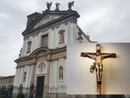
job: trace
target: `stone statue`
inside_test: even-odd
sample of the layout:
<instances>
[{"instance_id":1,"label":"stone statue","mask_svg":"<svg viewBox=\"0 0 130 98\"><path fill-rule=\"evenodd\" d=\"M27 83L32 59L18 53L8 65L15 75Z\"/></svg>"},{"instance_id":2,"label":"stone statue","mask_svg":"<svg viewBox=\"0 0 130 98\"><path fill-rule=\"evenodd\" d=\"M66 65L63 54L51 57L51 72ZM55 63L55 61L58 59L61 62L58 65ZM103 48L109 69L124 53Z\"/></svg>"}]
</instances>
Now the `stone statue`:
<instances>
[{"instance_id":1,"label":"stone statue","mask_svg":"<svg viewBox=\"0 0 130 98\"><path fill-rule=\"evenodd\" d=\"M22 48L21 48L19 56L20 57L22 53Z\"/></svg>"},{"instance_id":2,"label":"stone statue","mask_svg":"<svg viewBox=\"0 0 130 98\"><path fill-rule=\"evenodd\" d=\"M60 43L64 43L64 34L62 32L60 35Z\"/></svg>"},{"instance_id":3,"label":"stone statue","mask_svg":"<svg viewBox=\"0 0 130 98\"><path fill-rule=\"evenodd\" d=\"M56 3L55 6L56 4L56 9L54 10L59 11L59 7L60 3Z\"/></svg>"},{"instance_id":4,"label":"stone statue","mask_svg":"<svg viewBox=\"0 0 130 98\"><path fill-rule=\"evenodd\" d=\"M47 4L46 2L47 10L50 10L51 4L52 6L52 2L49 3L48 1Z\"/></svg>"},{"instance_id":5,"label":"stone statue","mask_svg":"<svg viewBox=\"0 0 130 98\"><path fill-rule=\"evenodd\" d=\"M60 66L59 71L59 80L63 80L63 68L64 67Z\"/></svg>"},{"instance_id":6,"label":"stone statue","mask_svg":"<svg viewBox=\"0 0 130 98\"><path fill-rule=\"evenodd\" d=\"M27 81L26 80L26 72L24 73L23 82Z\"/></svg>"},{"instance_id":7,"label":"stone statue","mask_svg":"<svg viewBox=\"0 0 130 98\"><path fill-rule=\"evenodd\" d=\"M74 1L68 3L68 7L69 9L67 10L72 10L71 7L74 6Z\"/></svg>"},{"instance_id":8,"label":"stone statue","mask_svg":"<svg viewBox=\"0 0 130 98\"><path fill-rule=\"evenodd\" d=\"M97 81L100 82L101 82L102 74L103 68L102 59L108 56L114 55L112 54L114 53L110 53L105 55L100 55L99 51L98 53L97 51L95 56L93 55L88 54L90 53L85 53L86 55L94 59L95 59L95 64L97 71ZM92 66L91 65L91 67L92 67ZM91 69L91 68L90 67L90 69Z\"/></svg>"},{"instance_id":9,"label":"stone statue","mask_svg":"<svg viewBox=\"0 0 130 98\"><path fill-rule=\"evenodd\" d=\"M28 54L31 50L31 43L33 42L29 41L28 44L27 52Z\"/></svg>"}]
</instances>

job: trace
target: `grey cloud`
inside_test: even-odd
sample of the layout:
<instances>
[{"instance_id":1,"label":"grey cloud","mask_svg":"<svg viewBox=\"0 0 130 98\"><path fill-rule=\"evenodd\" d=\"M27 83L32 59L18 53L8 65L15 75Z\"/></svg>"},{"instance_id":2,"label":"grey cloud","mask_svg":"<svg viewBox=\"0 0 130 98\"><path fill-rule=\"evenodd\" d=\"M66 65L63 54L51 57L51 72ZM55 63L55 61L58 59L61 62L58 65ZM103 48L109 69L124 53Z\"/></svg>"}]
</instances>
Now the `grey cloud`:
<instances>
[{"instance_id":1,"label":"grey cloud","mask_svg":"<svg viewBox=\"0 0 130 98\"><path fill-rule=\"evenodd\" d=\"M76 0L73 8L72 9L76 10L81 16L78 20L78 25L82 28L85 33L89 33L91 39L94 40L101 42L130 42L130 5L129 7L130 1L128 0L86 0L82 1L80 0ZM23 36L21 35L22 31L25 31L27 18L26 16L34 12L41 12L45 10L46 9L46 5L44 4L48 1L38 0L25 0L27 1L19 0L0 0L0 47L0 52L1 56L0 57L1 60L0 65L0 69L3 71L0 71L0 75L10 75L15 73L15 69L16 63L14 63L14 60L18 58L18 55L23 43ZM60 9L63 10L67 10L68 8L68 2L70 2L70 0L66 0L62 1L51 0L53 3L51 10L55 10L55 4L56 2L60 2Z\"/></svg>"}]
</instances>

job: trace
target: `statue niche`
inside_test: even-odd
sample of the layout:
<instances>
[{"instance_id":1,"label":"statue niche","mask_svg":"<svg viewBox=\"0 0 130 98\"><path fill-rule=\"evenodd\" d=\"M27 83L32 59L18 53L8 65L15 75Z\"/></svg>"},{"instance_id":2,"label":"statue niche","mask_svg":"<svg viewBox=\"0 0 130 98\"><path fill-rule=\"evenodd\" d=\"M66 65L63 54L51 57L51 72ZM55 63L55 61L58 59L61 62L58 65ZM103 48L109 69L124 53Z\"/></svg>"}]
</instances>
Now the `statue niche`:
<instances>
[{"instance_id":1,"label":"statue niche","mask_svg":"<svg viewBox=\"0 0 130 98\"><path fill-rule=\"evenodd\" d=\"M65 30L61 30L60 32L59 30L59 44L65 43L64 42L64 34Z\"/></svg>"},{"instance_id":2,"label":"statue niche","mask_svg":"<svg viewBox=\"0 0 130 98\"><path fill-rule=\"evenodd\" d=\"M31 49L31 45L32 41L30 41L26 44L28 44L27 51L27 53L30 53Z\"/></svg>"},{"instance_id":3,"label":"statue niche","mask_svg":"<svg viewBox=\"0 0 130 98\"><path fill-rule=\"evenodd\" d=\"M24 72L23 82L27 81L26 80L26 72Z\"/></svg>"},{"instance_id":4,"label":"statue niche","mask_svg":"<svg viewBox=\"0 0 130 98\"><path fill-rule=\"evenodd\" d=\"M61 65L59 68L59 80L63 80L63 67Z\"/></svg>"}]
</instances>

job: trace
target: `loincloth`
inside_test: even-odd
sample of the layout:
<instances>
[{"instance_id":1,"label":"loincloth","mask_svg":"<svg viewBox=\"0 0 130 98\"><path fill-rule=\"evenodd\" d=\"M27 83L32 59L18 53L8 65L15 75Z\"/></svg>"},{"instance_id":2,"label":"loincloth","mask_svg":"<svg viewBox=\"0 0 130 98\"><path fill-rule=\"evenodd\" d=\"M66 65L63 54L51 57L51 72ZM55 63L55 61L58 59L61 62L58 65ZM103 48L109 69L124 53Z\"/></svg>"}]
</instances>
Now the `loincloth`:
<instances>
[{"instance_id":1,"label":"loincloth","mask_svg":"<svg viewBox=\"0 0 130 98\"><path fill-rule=\"evenodd\" d=\"M100 68L100 66L103 67L103 64L98 62L96 63Z\"/></svg>"}]
</instances>

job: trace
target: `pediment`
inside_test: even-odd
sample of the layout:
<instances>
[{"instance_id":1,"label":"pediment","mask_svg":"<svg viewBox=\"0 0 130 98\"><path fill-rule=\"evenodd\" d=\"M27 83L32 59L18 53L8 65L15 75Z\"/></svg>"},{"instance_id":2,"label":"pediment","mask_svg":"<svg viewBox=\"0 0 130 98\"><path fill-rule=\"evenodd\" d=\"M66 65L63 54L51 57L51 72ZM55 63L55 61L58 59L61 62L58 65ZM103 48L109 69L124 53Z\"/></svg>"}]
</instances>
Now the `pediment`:
<instances>
[{"instance_id":1,"label":"pediment","mask_svg":"<svg viewBox=\"0 0 130 98\"><path fill-rule=\"evenodd\" d=\"M40 56L49 54L51 51L49 49L45 48L39 48L37 49L30 54L30 57L35 57L33 56L39 57Z\"/></svg>"},{"instance_id":2,"label":"pediment","mask_svg":"<svg viewBox=\"0 0 130 98\"><path fill-rule=\"evenodd\" d=\"M51 21L58 18L59 17L50 16L47 16L43 17L35 26L34 24L34 28L36 28Z\"/></svg>"},{"instance_id":3,"label":"pediment","mask_svg":"<svg viewBox=\"0 0 130 98\"><path fill-rule=\"evenodd\" d=\"M75 11L57 11L59 12L55 11L43 11L43 12L31 25L22 32L23 37L24 36L28 34L33 33L33 32L41 29L46 28L46 27L61 21L63 20L63 21L68 18L72 16L76 16L76 18L79 18L79 14Z\"/></svg>"}]
</instances>

